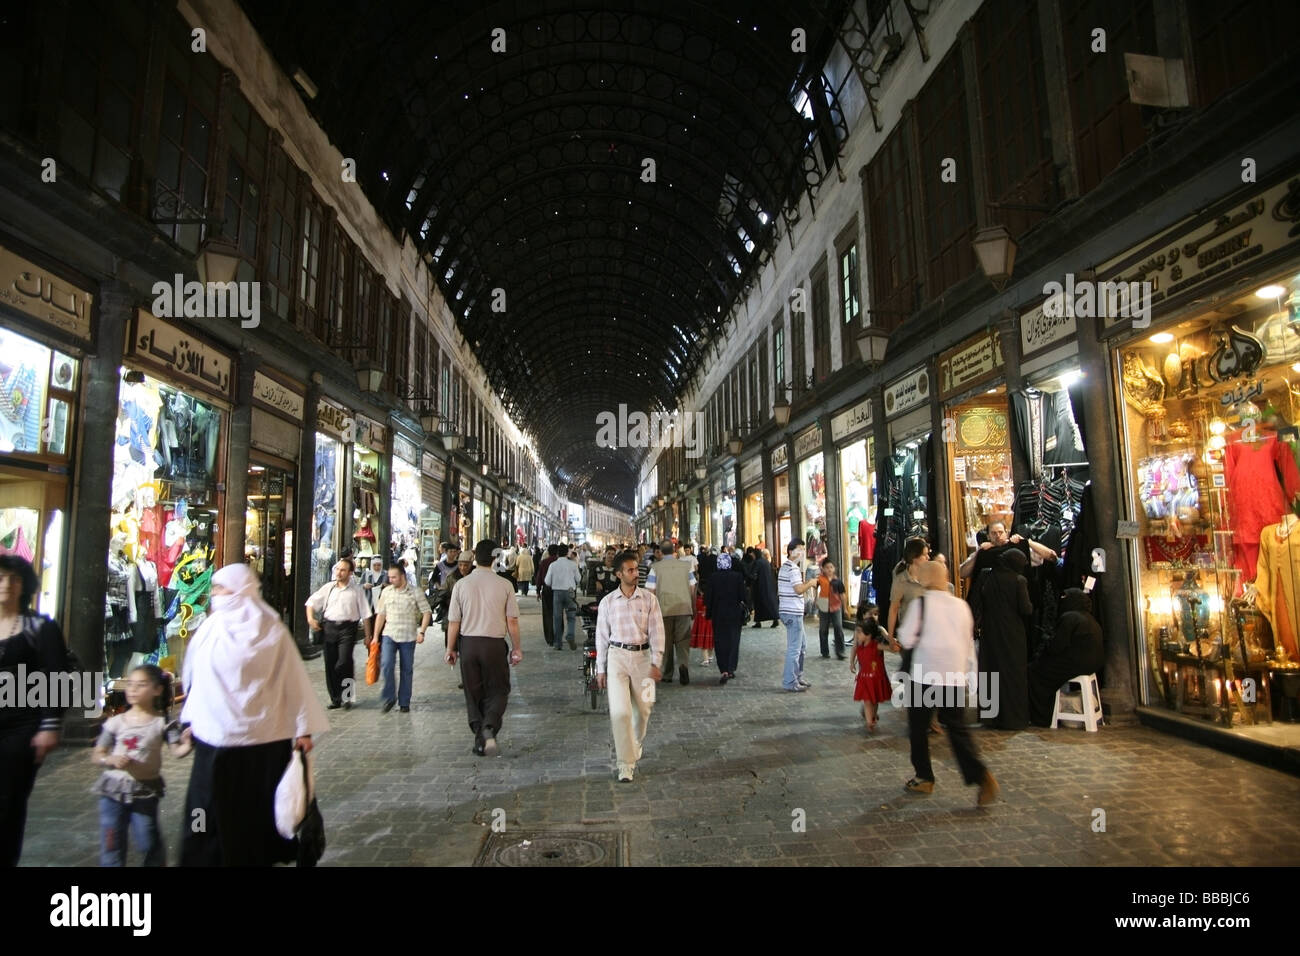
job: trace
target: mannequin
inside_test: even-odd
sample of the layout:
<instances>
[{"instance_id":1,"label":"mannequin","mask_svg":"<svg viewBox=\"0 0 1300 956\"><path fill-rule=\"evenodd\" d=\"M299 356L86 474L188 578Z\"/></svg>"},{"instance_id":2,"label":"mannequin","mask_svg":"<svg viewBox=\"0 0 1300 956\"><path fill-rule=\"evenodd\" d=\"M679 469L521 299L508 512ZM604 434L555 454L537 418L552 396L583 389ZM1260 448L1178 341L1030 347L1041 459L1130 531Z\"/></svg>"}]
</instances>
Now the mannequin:
<instances>
[{"instance_id":1,"label":"mannequin","mask_svg":"<svg viewBox=\"0 0 1300 956\"><path fill-rule=\"evenodd\" d=\"M1300 656L1297 639L1300 635L1300 518L1289 513L1282 516L1277 524L1266 526L1261 532L1255 587L1257 592L1255 604L1268 620L1274 633L1276 652L1280 657L1284 651L1292 660Z\"/></svg>"}]
</instances>

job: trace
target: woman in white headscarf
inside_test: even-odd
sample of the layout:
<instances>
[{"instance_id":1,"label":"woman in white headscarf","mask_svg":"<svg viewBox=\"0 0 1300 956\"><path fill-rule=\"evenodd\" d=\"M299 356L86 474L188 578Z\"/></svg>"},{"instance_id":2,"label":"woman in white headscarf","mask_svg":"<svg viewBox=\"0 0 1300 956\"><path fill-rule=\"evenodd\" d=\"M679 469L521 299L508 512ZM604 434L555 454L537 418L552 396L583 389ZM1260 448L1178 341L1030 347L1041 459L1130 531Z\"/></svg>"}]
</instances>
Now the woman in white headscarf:
<instances>
[{"instance_id":1,"label":"woman in white headscarf","mask_svg":"<svg viewBox=\"0 0 1300 956\"><path fill-rule=\"evenodd\" d=\"M282 839L275 828L274 793L295 748L310 752L313 735L329 730L328 720L313 689L294 640L275 611L262 599L256 570L243 563L225 567L213 574L209 615L194 637L184 660L183 683L187 695L180 719L194 745L194 764L187 794L182 841L182 866L246 866L290 862L296 858L296 841Z\"/></svg>"}]
</instances>

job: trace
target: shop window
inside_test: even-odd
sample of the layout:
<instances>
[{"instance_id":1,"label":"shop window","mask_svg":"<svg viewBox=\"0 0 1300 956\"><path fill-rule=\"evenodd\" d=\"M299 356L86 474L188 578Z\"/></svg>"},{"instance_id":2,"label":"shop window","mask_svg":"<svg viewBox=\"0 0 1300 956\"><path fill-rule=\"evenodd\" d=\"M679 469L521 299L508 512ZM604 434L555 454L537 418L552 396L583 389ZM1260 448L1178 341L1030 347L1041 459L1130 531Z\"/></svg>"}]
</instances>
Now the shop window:
<instances>
[{"instance_id":1,"label":"shop window","mask_svg":"<svg viewBox=\"0 0 1300 956\"><path fill-rule=\"evenodd\" d=\"M814 382L819 384L827 379L831 374L830 321L830 292L828 282L828 271L823 261L814 271L811 279L812 319L814 351L813 362Z\"/></svg>"},{"instance_id":2,"label":"shop window","mask_svg":"<svg viewBox=\"0 0 1300 956\"><path fill-rule=\"evenodd\" d=\"M1062 6L1068 84L1078 159L1080 195L1090 192L1128 155L1146 140L1140 108L1129 101L1123 54L1127 52L1156 55L1153 0L1082 0ZM1094 29L1106 30L1106 53L1092 52Z\"/></svg>"},{"instance_id":3,"label":"shop window","mask_svg":"<svg viewBox=\"0 0 1300 956\"><path fill-rule=\"evenodd\" d=\"M0 329L0 454L65 458L69 455L71 437L75 434L73 418L77 404L77 384L80 364L76 359L5 329Z\"/></svg>"},{"instance_id":4,"label":"shop window","mask_svg":"<svg viewBox=\"0 0 1300 956\"><path fill-rule=\"evenodd\" d=\"M867 166L867 203L870 210L871 235L870 248L871 262L870 277L872 296L871 323L892 332L917 307L919 278L911 214L915 201L908 155L908 139L911 135L911 113L903 117Z\"/></svg>"},{"instance_id":5,"label":"shop window","mask_svg":"<svg viewBox=\"0 0 1300 956\"><path fill-rule=\"evenodd\" d=\"M1187 9L1189 14L1193 61L1195 72L1197 105L1205 107L1235 88L1248 82L1293 51L1295 37L1300 34L1300 6L1290 0L1188 0Z\"/></svg>"},{"instance_id":6,"label":"shop window","mask_svg":"<svg viewBox=\"0 0 1300 956\"><path fill-rule=\"evenodd\" d=\"M948 473L953 480L952 511L953 551L949 563L962 561L986 539L986 529L993 523L1002 522L1009 532L1013 530L1016 507L1008 406L1005 389L999 388L996 395L983 395L969 402L948 406L944 415L953 440L943 442L948 456Z\"/></svg>"},{"instance_id":7,"label":"shop window","mask_svg":"<svg viewBox=\"0 0 1300 956\"><path fill-rule=\"evenodd\" d=\"M261 273L264 281L266 298L270 311L282 319L288 320L290 315L295 247L296 199L296 188L298 172L282 149L274 146L271 151L269 176L270 180L269 212L265 260Z\"/></svg>"},{"instance_id":8,"label":"shop window","mask_svg":"<svg viewBox=\"0 0 1300 956\"><path fill-rule=\"evenodd\" d=\"M839 450L840 498L843 518L842 537L846 553L836 561L846 585L850 608L845 612L850 614L860 599L860 584L874 557L876 504L875 499L875 474L870 447L874 449L874 441L863 439L845 446Z\"/></svg>"},{"instance_id":9,"label":"shop window","mask_svg":"<svg viewBox=\"0 0 1300 956\"><path fill-rule=\"evenodd\" d=\"M1300 315L1300 279L1293 270L1276 282L1217 305L1213 314L1193 316L1140 338L1117 352L1127 491L1139 529L1135 542L1145 699L1255 735L1268 721L1300 721L1292 683L1300 667L1300 459L1300 337L1294 320ZM1279 738L1273 730L1270 739L1295 743L1300 732Z\"/></svg>"},{"instance_id":10,"label":"shop window","mask_svg":"<svg viewBox=\"0 0 1300 956\"><path fill-rule=\"evenodd\" d=\"M1050 119L1047 108L1041 33L1035 4L1025 4L1004 8L987 3L975 18L976 49L985 154L983 160L990 201L989 220L1005 225L1013 236L1019 236L1047 215L1059 200L1052 150ZM1026 206L1046 207L1030 210Z\"/></svg>"},{"instance_id":11,"label":"shop window","mask_svg":"<svg viewBox=\"0 0 1300 956\"><path fill-rule=\"evenodd\" d=\"M243 96L235 91L231 98L231 117L228 129L229 153L227 162L223 233L227 239L238 247L245 261L236 277L242 282L253 279L251 263L256 261L258 249L258 235L267 147L267 127Z\"/></svg>"},{"instance_id":12,"label":"shop window","mask_svg":"<svg viewBox=\"0 0 1300 956\"><path fill-rule=\"evenodd\" d=\"M925 247L927 260L928 296L933 299L974 271L975 260L972 242L976 229L972 177L961 172L971 169L968 115L962 72L962 55L959 47L937 68L918 98L916 113L924 210ZM941 180L943 168L950 161L955 161L955 182Z\"/></svg>"}]
</instances>

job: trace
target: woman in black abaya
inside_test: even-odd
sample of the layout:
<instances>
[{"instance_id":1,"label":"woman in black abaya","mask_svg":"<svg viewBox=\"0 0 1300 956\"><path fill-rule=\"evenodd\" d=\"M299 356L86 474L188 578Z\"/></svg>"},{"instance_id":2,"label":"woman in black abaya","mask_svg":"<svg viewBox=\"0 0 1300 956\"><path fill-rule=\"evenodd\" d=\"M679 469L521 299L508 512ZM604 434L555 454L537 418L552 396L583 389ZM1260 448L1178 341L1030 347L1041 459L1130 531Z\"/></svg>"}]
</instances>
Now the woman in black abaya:
<instances>
[{"instance_id":1,"label":"woman in black abaya","mask_svg":"<svg viewBox=\"0 0 1300 956\"><path fill-rule=\"evenodd\" d=\"M1019 549L1008 549L1000 557L996 567L983 571L972 590L971 605L979 635L979 668L992 693L996 676L997 713L990 721L997 729L1022 730L1029 726L1027 627L1033 608L1023 573L1029 561Z\"/></svg>"},{"instance_id":2,"label":"woman in black abaya","mask_svg":"<svg viewBox=\"0 0 1300 956\"><path fill-rule=\"evenodd\" d=\"M1078 676L1097 673L1103 670L1105 657L1101 629L1091 612L1091 600L1081 589L1071 588L1066 591L1061 602L1061 612L1053 636L1029 670L1029 700L1031 721L1038 726L1050 726L1057 691L1067 681Z\"/></svg>"},{"instance_id":3,"label":"woman in black abaya","mask_svg":"<svg viewBox=\"0 0 1300 956\"><path fill-rule=\"evenodd\" d=\"M705 591L705 605L713 627L715 659L720 673L720 685L735 677L742 626L746 614L745 595L745 583L741 572L733 567L731 556L727 554L717 555L715 570L711 573Z\"/></svg>"}]
</instances>

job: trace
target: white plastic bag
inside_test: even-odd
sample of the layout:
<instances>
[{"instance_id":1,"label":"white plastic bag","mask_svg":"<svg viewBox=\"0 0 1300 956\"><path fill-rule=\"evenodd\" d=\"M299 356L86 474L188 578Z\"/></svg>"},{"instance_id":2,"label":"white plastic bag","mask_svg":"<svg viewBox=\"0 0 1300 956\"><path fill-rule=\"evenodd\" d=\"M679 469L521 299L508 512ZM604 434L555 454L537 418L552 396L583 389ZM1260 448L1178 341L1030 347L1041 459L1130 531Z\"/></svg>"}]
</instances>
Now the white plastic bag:
<instances>
[{"instance_id":1,"label":"white plastic bag","mask_svg":"<svg viewBox=\"0 0 1300 956\"><path fill-rule=\"evenodd\" d=\"M305 817L314 793L314 781L311 769L310 754L305 758L300 750L296 748L276 790L274 804L277 832L286 839L293 839L299 825Z\"/></svg>"}]
</instances>

